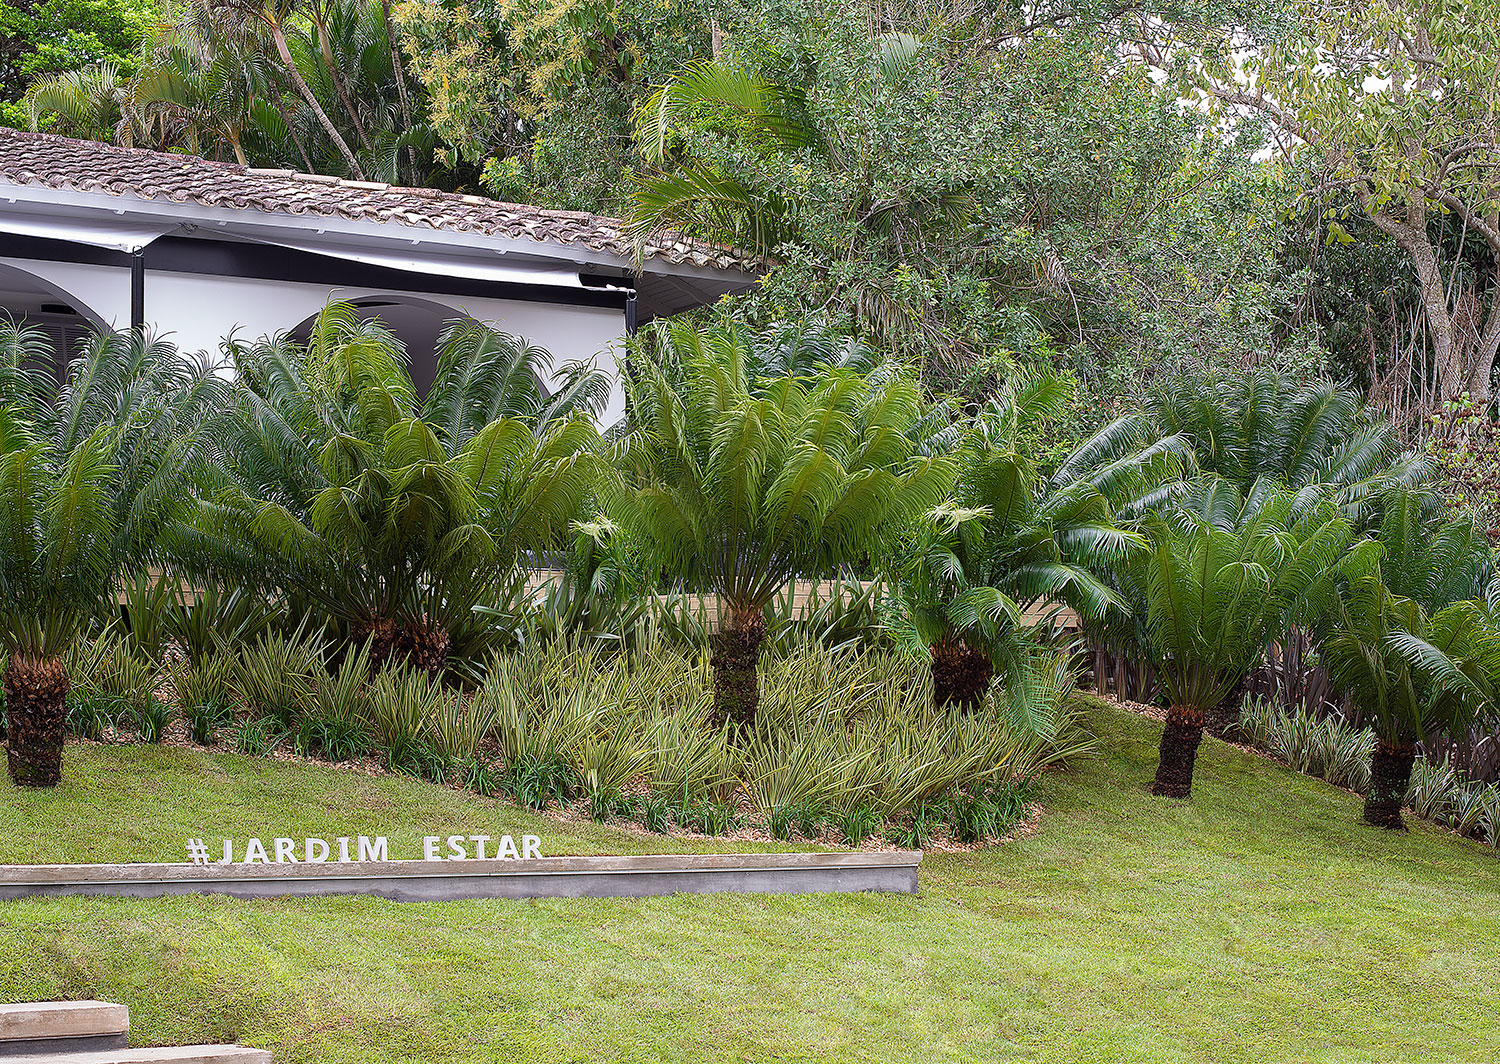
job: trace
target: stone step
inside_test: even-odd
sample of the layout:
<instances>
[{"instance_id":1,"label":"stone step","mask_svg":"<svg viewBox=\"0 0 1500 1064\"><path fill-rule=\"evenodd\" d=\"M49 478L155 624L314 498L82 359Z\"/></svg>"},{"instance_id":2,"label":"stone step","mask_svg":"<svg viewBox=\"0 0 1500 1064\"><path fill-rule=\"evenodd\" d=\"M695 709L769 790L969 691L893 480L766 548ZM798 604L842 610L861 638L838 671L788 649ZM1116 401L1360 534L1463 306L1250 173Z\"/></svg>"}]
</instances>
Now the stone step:
<instances>
[{"instance_id":1,"label":"stone step","mask_svg":"<svg viewBox=\"0 0 1500 1064\"><path fill-rule=\"evenodd\" d=\"M88 1000L0 1004L0 1058L12 1060L19 1055L32 1056L84 1050L107 1050L124 1048L130 1027L128 1008L123 1005L100 1001Z\"/></svg>"},{"instance_id":2,"label":"stone step","mask_svg":"<svg viewBox=\"0 0 1500 1064\"><path fill-rule=\"evenodd\" d=\"M51 1052L39 1055L5 1057L6 1064L272 1064L270 1051L235 1045L199 1045L150 1048L145 1047L105 1050L90 1050L73 1053L61 1053Z\"/></svg>"}]
</instances>

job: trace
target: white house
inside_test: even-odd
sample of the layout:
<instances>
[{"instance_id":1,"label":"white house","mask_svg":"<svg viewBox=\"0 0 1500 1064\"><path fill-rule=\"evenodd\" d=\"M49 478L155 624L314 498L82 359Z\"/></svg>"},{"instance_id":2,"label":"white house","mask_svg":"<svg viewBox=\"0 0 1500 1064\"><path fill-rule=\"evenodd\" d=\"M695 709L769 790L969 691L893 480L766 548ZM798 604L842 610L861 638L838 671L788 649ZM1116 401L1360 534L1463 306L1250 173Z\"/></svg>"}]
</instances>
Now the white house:
<instances>
[{"instance_id":1,"label":"white house","mask_svg":"<svg viewBox=\"0 0 1500 1064\"><path fill-rule=\"evenodd\" d=\"M247 337L298 329L331 298L347 300L386 323L406 343L419 388L432 380L435 340L445 320L466 314L549 349L558 363L592 358L602 368L614 368L612 346L639 324L746 290L758 280L755 269L727 250L675 236L649 242L637 271L631 239L617 219L506 203L480 197L245 166L0 128L0 311L42 327L63 347L91 326L145 326L186 350L214 350L231 331ZM601 424L607 428L623 414L623 394L617 381Z\"/></svg>"}]
</instances>

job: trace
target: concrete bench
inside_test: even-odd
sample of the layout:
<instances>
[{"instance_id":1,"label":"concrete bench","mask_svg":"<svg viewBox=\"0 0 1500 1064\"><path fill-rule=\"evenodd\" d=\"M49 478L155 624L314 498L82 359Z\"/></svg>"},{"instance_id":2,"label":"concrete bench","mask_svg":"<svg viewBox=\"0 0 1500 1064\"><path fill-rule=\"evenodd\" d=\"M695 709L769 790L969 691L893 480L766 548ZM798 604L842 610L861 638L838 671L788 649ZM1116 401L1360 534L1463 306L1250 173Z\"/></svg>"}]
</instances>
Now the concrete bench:
<instances>
[{"instance_id":1,"label":"concrete bench","mask_svg":"<svg viewBox=\"0 0 1500 1064\"><path fill-rule=\"evenodd\" d=\"M128 1009L123 1005L99 1001L68 1001L0 1004L0 1061L4 1064L190 1064L271 1064L270 1051L234 1045L126 1048L130 1026Z\"/></svg>"},{"instance_id":2,"label":"concrete bench","mask_svg":"<svg viewBox=\"0 0 1500 1064\"><path fill-rule=\"evenodd\" d=\"M201 1045L152 1048L136 1048L87 1051L61 1054L53 1052L37 1055L8 1057L5 1064L272 1064L270 1051L235 1045Z\"/></svg>"},{"instance_id":3,"label":"concrete bench","mask_svg":"<svg viewBox=\"0 0 1500 1064\"><path fill-rule=\"evenodd\" d=\"M123 1005L91 1000L86 1001L38 1002L0 1005L0 1057L9 1058L90 1050L117 1050L126 1046L130 1026L128 1008Z\"/></svg>"}]
</instances>

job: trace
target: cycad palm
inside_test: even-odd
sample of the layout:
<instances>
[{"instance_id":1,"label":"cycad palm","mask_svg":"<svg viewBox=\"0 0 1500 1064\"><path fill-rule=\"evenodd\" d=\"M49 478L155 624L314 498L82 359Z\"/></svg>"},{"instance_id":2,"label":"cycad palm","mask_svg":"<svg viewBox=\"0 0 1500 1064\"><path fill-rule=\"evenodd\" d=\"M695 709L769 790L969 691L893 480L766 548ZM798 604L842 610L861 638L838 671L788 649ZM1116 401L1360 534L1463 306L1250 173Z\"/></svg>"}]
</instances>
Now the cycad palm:
<instances>
[{"instance_id":1,"label":"cycad palm","mask_svg":"<svg viewBox=\"0 0 1500 1064\"><path fill-rule=\"evenodd\" d=\"M1391 488L1419 483L1427 473L1425 463L1404 449L1391 425L1367 411L1360 396L1327 380L1299 381L1270 369L1234 374L1212 373L1181 376L1163 381L1147 395L1144 410L1121 419L1114 430L1139 441L1169 438L1187 443L1200 470L1224 477L1246 494L1260 477L1276 478L1294 490L1316 484L1331 492L1350 518L1363 526L1375 517L1372 503Z\"/></svg>"},{"instance_id":2,"label":"cycad palm","mask_svg":"<svg viewBox=\"0 0 1500 1064\"><path fill-rule=\"evenodd\" d=\"M603 384L580 370L565 389L574 402L549 403L533 375L528 386L517 378L546 360L544 352L464 321L455 323L444 338L437 382L420 408L397 341L377 322L362 321L348 305L332 304L318 317L305 348L281 338L235 350L241 385L217 484L210 484L194 524L177 540L186 560L206 572L302 597L342 621L354 641L370 640L377 664L395 656L435 672L446 664L452 631L513 567L523 549L543 546L569 522L593 487L598 439L583 410Z\"/></svg>"},{"instance_id":3,"label":"cycad palm","mask_svg":"<svg viewBox=\"0 0 1500 1064\"><path fill-rule=\"evenodd\" d=\"M1348 579L1324 635L1323 654L1333 680L1369 718L1377 736L1364 812L1368 823L1391 828L1402 827L1400 812L1411 774L1416 744L1437 732L1455 732L1469 727L1480 715L1494 712L1496 687L1500 682L1500 627L1479 598L1490 573L1488 549L1471 521L1458 519L1435 525L1426 517L1424 497L1410 491L1386 497L1377 536L1381 549L1380 561Z\"/></svg>"},{"instance_id":4,"label":"cycad palm","mask_svg":"<svg viewBox=\"0 0 1500 1064\"><path fill-rule=\"evenodd\" d=\"M720 626L712 638L716 715L745 725L753 721L758 703L756 670L765 629L763 610L794 577L822 575L873 550L890 527L934 506L947 492L954 468L948 458L920 456L910 433L920 422L924 407L917 387L893 375L881 382L846 370L832 370L813 378L789 376L755 380L746 371L755 360L755 336L742 326L725 324L701 330L674 322L655 334L669 361L683 370L680 380L653 364L642 365L632 388L632 430L622 462L622 480L609 501L613 518L639 543L649 567L720 598Z\"/></svg>"},{"instance_id":5,"label":"cycad palm","mask_svg":"<svg viewBox=\"0 0 1500 1064\"><path fill-rule=\"evenodd\" d=\"M82 348L61 385L50 375L51 349L42 335L5 324L0 325L0 545L0 620L9 656L4 678L9 728L8 769L18 785L53 786L60 780L67 679L62 656L81 631L106 619L125 570L150 559L162 531L181 505L185 471L201 457L200 419L214 404L219 384L168 346L125 333L99 334Z\"/></svg>"},{"instance_id":6,"label":"cycad palm","mask_svg":"<svg viewBox=\"0 0 1500 1064\"><path fill-rule=\"evenodd\" d=\"M1274 481L1258 480L1247 497L1219 478L1205 478L1172 511L1151 516L1143 526L1150 545L1126 570L1127 595L1145 607L1136 616L1139 639L1170 702L1153 792L1161 796L1188 797L1206 710L1217 705L1265 650L1270 640L1293 622L1320 618L1332 594L1337 567L1368 556L1368 548L1352 552L1353 528L1325 495L1305 492L1295 496Z\"/></svg>"},{"instance_id":7,"label":"cycad palm","mask_svg":"<svg viewBox=\"0 0 1500 1064\"><path fill-rule=\"evenodd\" d=\"M996 665L1011 656L1024 629L1025 609L1044 599L1070 606L1089 622L1127 611L1126 603L1096 575L1101 568L1119 562L1143 541L1114 520L1118 497L1154 484L1153 470L1171 470L1142 457L1129 464L1134 476L1117 475L1106 484L1093 474L1045 478L1018 442L1018 428L1056 411L1069 395L1062 379L1043 373L1018 376L989 404L959 450L957 498L937 506L918 523L914 548L901 570L900 591L914 630L931 652L934 701L971 708L983 700Z\"/></svg>"}]
</instances>

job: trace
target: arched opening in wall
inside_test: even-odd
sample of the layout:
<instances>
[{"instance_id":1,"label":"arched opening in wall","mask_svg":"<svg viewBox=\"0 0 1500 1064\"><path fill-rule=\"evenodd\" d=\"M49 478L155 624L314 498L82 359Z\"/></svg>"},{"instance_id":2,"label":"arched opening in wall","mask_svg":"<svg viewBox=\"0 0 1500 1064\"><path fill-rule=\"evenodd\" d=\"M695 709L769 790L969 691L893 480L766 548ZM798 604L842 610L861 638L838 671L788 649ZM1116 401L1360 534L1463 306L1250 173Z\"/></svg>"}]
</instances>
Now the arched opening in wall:
<instances>
[{"instance_id":1,"label":"arched opening in wall","mask_svg":"<svg viewBox=\"0 0 1500 1064\"><path fill-rule=\"evenodd\" d=\"M409 371L419 396L425 396L435 379L438 342L450 322L465 315L460 311L430 299L394 294L365 297L349 300L364 320L377 319L401 341L407 351ZM314 318L309 317L290 332L291 337L299 343L305 342L310 334Z\"/></svg>"},{"instance_id":2,"label":"arched opening in wall","mask_svg":"<svg viewBox=\"0 0 1500 1064\"><path fill-rule=\"evenodd\" d=\"M77 352L80 343L92 332L107 326L101 317L71 294L20 267L0 263L0 313L13 323L39 329L45 334L52 349L51 366L60 379L64 373L68 363Z\"/></svg>"}]
</instances>

